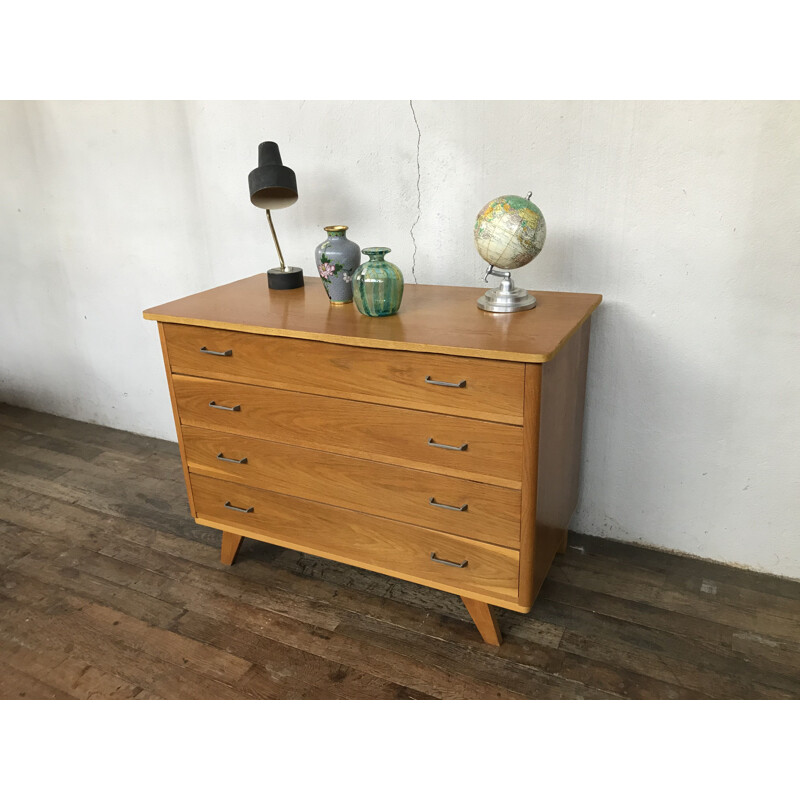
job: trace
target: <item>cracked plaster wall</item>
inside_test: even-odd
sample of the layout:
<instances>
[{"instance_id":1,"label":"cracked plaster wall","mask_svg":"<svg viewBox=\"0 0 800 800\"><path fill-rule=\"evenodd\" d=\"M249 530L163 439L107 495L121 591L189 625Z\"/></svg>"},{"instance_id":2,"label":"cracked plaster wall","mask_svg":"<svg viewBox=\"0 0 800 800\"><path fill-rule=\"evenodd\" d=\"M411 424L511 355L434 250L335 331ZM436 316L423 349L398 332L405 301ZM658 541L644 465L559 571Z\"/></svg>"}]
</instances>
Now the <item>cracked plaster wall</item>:
<instances>
[{"instance_id":1,"label":"cracked plaster wall","mask_svg":"<svg viewBox=\"0 0 800 800\"><path fill-rule=\"evenodd\" d=\"M548 222L548 240L539 259L517 273L526 288L600 292L606 297L594 320L586 413L581 493L572 528L800 578L800 477L798 222L800 218L800 104L772 102L659 103L641 102L287 102L126 102L0 102L0 175L3 179L0 292L0 400L172 440L175 436L155 326L142 320L141 309L270 268L276 261L263 214L248 203L247 182L260 140L275 139L298 176L300 201L274 217L286 259L314 278L313 251L326 224L344 223L360 246L387 245L409 281L481 287L483 265L472 243L472 223L482 204L500 193L532 193Z\"/></svg>"}]
</instances>

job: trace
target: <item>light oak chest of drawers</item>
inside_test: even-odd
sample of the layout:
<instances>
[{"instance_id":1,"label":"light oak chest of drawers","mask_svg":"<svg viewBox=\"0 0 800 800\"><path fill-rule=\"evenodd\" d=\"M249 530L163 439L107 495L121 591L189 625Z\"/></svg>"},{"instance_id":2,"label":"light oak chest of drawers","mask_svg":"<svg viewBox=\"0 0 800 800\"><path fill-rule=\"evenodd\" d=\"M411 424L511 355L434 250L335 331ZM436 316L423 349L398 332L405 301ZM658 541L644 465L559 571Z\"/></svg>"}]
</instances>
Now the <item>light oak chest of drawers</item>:
<instances>
[{"instance_id":1,"label":"light oak chest of drawers","mask_svg":"<svg viewBox=\"0 0 800 800\"><path fill-rule=\"evenodd\" d=\"M600 303L601 295L536 291L537 308L513 314L490 314L476 308L476 288L407 285L400 314L386 318L361 317L353 306L330 306L321 284L290 291L270 291L262 274L147 310L143 316L158 322L191 511L197 523L222 529L222 562L231 565L245 536L377 571L460 595L486 642L501 643L491 606L529 612L556 553L565 549L568 522L576 504L591 313Z\"/></svg>"}]
</instances>

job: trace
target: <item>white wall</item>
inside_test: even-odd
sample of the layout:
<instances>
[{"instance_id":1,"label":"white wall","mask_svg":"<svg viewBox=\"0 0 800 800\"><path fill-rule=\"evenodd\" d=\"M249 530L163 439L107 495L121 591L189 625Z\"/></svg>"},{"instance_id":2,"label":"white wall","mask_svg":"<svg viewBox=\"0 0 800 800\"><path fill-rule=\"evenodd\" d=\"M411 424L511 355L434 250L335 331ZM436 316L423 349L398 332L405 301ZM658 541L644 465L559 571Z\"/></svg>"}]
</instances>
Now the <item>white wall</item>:
<instances>
[{"instance_id":1,"label":"white wall","mask_svg":"<svg viewBox=\"0 0 800 800\"><path fill-rule=\"evenodd\" d=\"M531 192L548 220L548 239L540 258L517 273L526 288L602 292L606 299L594 318L580 502L571 527L587 533L650 544L800 579L799 265L800 201L800 104L773 102L503 102L413 103L417 121L408 102L344 103L338 102L188 103L148 102L0 102L0 163L2 226L0 230L0 400L173 440L175 436L155 325L141 320L141 309L267 269L276 263L264 216L248 202L247 181L261 140L274 139L297 174L301 201L275 216L285 256L314 280L313 251L326 224L347 223L360 246L385 244L411 281L415 238L417 282L479 286L484 265L474 249L471 224L482 205L497 194Z\"/></svg>"}]
</instances>

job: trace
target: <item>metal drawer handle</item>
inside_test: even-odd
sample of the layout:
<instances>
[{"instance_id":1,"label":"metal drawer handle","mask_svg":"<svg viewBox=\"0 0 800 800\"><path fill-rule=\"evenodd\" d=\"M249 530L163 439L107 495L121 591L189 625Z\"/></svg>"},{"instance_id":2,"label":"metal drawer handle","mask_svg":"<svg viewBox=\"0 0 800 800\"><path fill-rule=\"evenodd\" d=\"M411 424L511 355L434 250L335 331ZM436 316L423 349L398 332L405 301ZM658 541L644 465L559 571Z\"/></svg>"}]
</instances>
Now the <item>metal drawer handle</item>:
<instances>
[{"instance_id":1,"label":"metal drawer handle","mask_svg":"<svg viewBox=\"0 0 800 800\"><path fill-rule=\"evenodd\" d=\"M240 405L236 405L231 407L228 407L216 404L216 401L211 401L209 404L210 407L221 410L232 411L236 412L240 411Z\"/></svg>"},{"instance_id":2,"label":"metal drawer handle","mask_svg":"<svg viewBox=\"0 0 800 800\"><path fill-rule=\"evenodd\" d=\"M429 505L439 508L456 511L462 512L467 511L469 505L465 504L459 506L455 506L439 503L435 501L435 498L431 497L429 500Z\"/></svg>"},{"instance_id":3,"label":"metal drawer handle","mask_svg":"<svg viewBox=\"0 0 800 800\"><path fill-rule=\"evenodd\" d=\"M448 445L434 442L433 438L429 438L427 444L435 447L450 450L462 451L466 451L468 447L468 443L465 443L459 446Z\"/></svg>"},{"instance_id":4,"label":"metal drawer handle","mask_svg":"<svg viewBox=\"0 0 800 800\"><path fill-rule=\"evenodd\" d=\"M429 375L425 377L425 382L429 384L440 386L455 388L465 388L467 383L465 379L457 383L453 383L434 380L433 381Z\"/></svg>"},{"instance_id":5,"label":"metal drawer handle","mask_svg":"<svg viewBox=\"0 0 800 800\"><path fill-rule=\"evenodd\" d=\"M254 507L244 508L237 507L232 505L228 500L223 506L235 511L245 513L254 513Z\"/></svg>"},{"instance_id":6,"label":"metal drawer handle","mask_svg":"<svg viewBox=\"0 0 800 800\"><path fill-rule=\"evenodd\" d=\"M217 351L209 350L204 346L199 349L203 353L216 356L228 356L226 357L232 356L232 351L231 349L224 351Z\"/></svg>"},{"instance_id":7,"label":"metal drawer handle","mask_svg":"<svg viewBox=\"0 0 800 800\"><path fill-rule=\"evenodd\" d=\"M219 452L217 456L217 459L228 463L245 464L247 463L247 457L242 458L237 460L238 459L228 458L224 457L223 453Z\"/></svg>"},{"instance_id":8,"label":"metal drawer handle","mask_svg":"<svg viewBox=\"0 0 800 800\"><path fill-rule=\"evenodd\" d=\"M468 565L468 561L465 560L459 563L437 558L435 552L431 552L430 559L435 562L443 565L450 566L457 568L464 568Z\"/></svg>"}]
</instances>

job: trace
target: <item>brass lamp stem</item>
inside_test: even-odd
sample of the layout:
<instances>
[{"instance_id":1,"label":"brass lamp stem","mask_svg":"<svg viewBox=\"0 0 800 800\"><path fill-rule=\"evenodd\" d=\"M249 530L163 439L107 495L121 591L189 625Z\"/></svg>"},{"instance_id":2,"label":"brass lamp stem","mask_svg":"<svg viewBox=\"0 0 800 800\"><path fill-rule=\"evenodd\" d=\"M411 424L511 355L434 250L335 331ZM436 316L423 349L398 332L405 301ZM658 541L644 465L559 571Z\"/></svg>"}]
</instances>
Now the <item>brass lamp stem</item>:
<instances>
[{"instance_id":1,"label":"brass lamp stem","mask_svg":"<svg viewBox=\"0 0 800 800\"><path fill-rule=\"evenodd\" d=\"M266 208L266 214L274 241L279 258L281 269L284 271L288 271L285 265L281 250L271 217L270 210Z\"/></svg>"}]
</instances>

